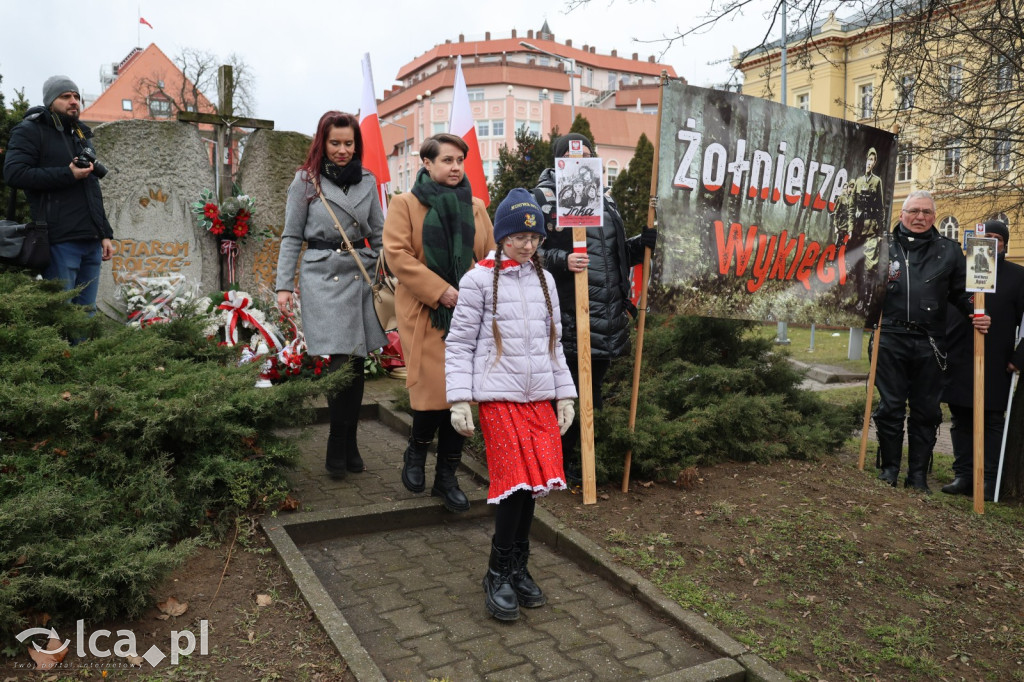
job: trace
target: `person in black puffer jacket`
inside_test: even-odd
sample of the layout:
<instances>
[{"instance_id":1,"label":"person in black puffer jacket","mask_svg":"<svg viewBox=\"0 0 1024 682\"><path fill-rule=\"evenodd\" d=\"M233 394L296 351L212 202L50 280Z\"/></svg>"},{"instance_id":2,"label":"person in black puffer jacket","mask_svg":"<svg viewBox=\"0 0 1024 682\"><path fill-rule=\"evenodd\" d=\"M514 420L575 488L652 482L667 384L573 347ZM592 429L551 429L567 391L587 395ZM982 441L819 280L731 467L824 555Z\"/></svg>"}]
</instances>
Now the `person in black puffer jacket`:
<instances>
[{"instance_id":1,"label":"person in black puffer jacket","mask_svg":"<svg viewBox=\"0 0 1024 682\"><path fill-rule=\"evenodd\" d=\"M605 193L603 225L587 229L586 254L573 254L572 228L556 229L556 192L554 167L541 172L538 186L532 191L545 216L547 236L540 249L543 265L554 277L560 303L563 333L562 344L575 386L579 389L578 356L575 291L575 272L588 272L593 406L596 411L602 407L601 385L613 359L629 354L629 320L637 312L629 297L629 269L643 261L645 247L654 249L658 233L653 229L644 230L639 236L627 239L623 222L614 200L609 194ZM580 435L578 419L562 438L564 468L569 483L579 484L581 464L577 451ZM584 146L583 157L594 156L593 142L583 134L571 133L554 140L554 159L567 156L570 140L580 140Z\"/></svg>"},{"instance_id":2,"label":"person in black puffer jacket","mask_svg":"<svg viewBox=\"0 0 1024 682\"><path fill-rule=\"evenodd\" d=\"M81 98L78 87L67 76L53 76L43 84L43 105L27 110L24 120L13 128L6 153L3 171L5 184L25 190L33 221L47 224L50 247L50 264L43 274L44 278L63 280L67 289L85 286L72 302L91 308L95 305L102 260L109 260L113 254L113 233L105 213L97 172L101 167L92 163L76 165L75 160L84 153L96 157L91 145L92 132L80 122Z\"/></svg>"}]
</instances>

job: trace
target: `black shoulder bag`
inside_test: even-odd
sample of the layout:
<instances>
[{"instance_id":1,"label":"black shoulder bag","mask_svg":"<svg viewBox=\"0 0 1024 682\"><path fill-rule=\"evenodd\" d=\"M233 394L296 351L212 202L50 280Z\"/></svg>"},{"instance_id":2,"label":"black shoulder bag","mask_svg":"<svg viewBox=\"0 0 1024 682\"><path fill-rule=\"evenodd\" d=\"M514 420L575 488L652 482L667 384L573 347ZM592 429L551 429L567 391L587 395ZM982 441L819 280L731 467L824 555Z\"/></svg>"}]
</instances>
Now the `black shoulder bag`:
<instances>
[{"instance_id":1,"label":"black shoulder bag","mask_svg":"<svg viewBox=\"0 0 1024 682\"><path fill-rule=\"evenodd\" d=\"M6 220L0 220L0 263L44 271L49 266L50 256L48 228L45 220L26 224L17 223L14 219L17 189L9 187L10 192ZM43 201L44 211L50 197L46 196Z\"/></svg>"}]
</instances>

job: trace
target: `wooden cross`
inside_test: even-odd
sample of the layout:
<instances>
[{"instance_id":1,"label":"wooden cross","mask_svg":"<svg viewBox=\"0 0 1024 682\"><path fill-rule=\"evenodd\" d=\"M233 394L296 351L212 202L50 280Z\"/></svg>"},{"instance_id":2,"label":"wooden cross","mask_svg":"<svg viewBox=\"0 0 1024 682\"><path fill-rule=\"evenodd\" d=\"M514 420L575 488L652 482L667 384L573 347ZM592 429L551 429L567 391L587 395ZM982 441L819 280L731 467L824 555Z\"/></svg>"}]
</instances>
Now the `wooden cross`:
<instances>
[{"instance_id":1,"label":"wooden cross","mask_svg":"<svg viewBox=\"0 0 1024 682\"><path fill-rule=\"evenodd\" d=\"M181 122L209 124L214 127L216 134L216 157L215 162L220 164L219 170L218 197L221 202L231 196L233 176L231 146L232 140L232 128L274 129L274 121L251 118L238 118L233 115L233 68L229 65L221 65L218 70L218 114L179 111L176 119ZM221 269L221 287L227 289L233 282L225 282L226 268L222 258Z\"/></svg>"}]
</instances>

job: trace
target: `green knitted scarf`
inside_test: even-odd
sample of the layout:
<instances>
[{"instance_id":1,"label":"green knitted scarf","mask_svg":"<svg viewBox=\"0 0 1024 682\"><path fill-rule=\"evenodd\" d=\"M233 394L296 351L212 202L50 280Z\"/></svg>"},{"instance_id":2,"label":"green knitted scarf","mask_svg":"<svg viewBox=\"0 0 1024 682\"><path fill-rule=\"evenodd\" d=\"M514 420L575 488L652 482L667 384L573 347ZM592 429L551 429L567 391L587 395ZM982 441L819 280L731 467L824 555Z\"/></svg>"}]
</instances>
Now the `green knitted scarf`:
<instances>
[{"instance_id":1,"label":"green knitted scarf","mask_svg":"<svg viewBox=\"0 0 1024 682\"><path fill-rule=\"evenodd\" d=\"M434 182L425 168L420 170L411 191L421 203L429 208L424 220L422 234L425 262L429 269L437 274L456 289L463 274L474 264L475 222L471 187L465 176L458 186L450 187ZM453 310L441 305L430 311L431 325L447 334L450 327Z\"/></svg>"}]
</instances>

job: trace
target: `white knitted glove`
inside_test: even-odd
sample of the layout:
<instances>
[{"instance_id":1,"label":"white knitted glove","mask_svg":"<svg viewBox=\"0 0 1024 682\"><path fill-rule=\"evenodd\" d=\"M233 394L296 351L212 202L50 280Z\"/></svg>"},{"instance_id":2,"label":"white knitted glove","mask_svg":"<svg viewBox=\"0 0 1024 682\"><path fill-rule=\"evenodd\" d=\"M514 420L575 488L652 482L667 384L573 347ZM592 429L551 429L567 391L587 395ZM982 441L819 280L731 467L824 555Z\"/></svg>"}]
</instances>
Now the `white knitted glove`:
<instances>
[{"instance_id":1,"label":"white knitted glove","mask_svg":"<svg viewBox=\"0 0 1024 682\"><path fill-rule=\"evenodd\" d=\"M472 414L469 402L464 401L460 401L452 404L450 409L452 426L456 432L465 437L469 437L473 435L474 429Z\"/></svg>"},{"instance_id":2,"label":"white knitted glove","mask_svg":"<svg viewBox=\"0 0 1024 682\"><path fill-rule=\"evenodd\" d=\"M556 402L557 420L561 435L564 435L573 422L575 415L573 399L561 399Z\"/></svg>"}]
</instances>

